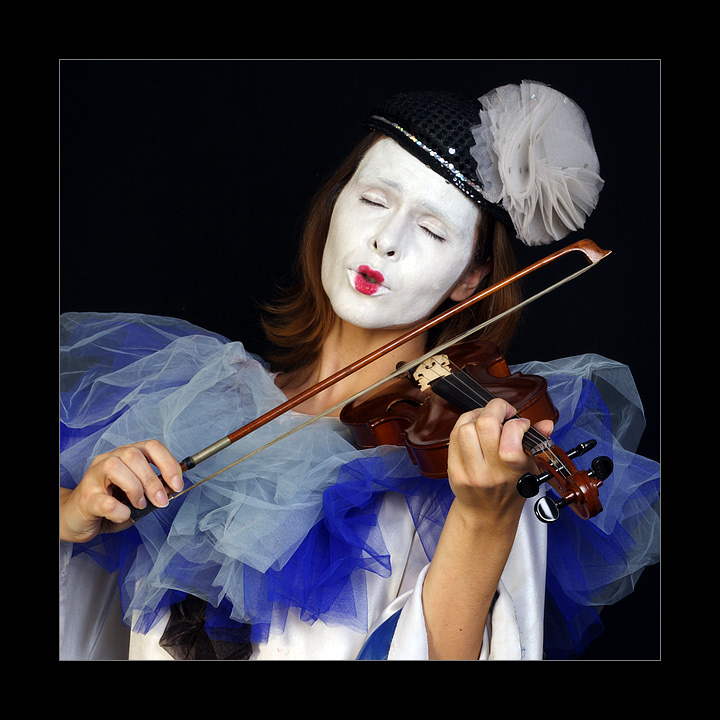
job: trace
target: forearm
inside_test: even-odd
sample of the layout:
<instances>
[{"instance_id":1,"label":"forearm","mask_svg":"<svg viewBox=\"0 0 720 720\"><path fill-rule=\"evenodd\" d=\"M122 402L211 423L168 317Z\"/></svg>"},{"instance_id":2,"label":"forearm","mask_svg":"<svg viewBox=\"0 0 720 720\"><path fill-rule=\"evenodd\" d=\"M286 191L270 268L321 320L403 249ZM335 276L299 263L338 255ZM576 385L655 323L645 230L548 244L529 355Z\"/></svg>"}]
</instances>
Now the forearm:
<instances>
[{"instance_id":1,"label":"forearm","mask_svg":"<svg viewBox=\"0 0 720 720\"><path fill-rule=\"evenodd\" d=\"M470 516L459 511L456 502L451 509L423 586L423 604L430 659L477 659L481 651L484 629L497 588L514 540L518 517L514 513L501 521L489 521Z\"/></svg>"}]
</instances>

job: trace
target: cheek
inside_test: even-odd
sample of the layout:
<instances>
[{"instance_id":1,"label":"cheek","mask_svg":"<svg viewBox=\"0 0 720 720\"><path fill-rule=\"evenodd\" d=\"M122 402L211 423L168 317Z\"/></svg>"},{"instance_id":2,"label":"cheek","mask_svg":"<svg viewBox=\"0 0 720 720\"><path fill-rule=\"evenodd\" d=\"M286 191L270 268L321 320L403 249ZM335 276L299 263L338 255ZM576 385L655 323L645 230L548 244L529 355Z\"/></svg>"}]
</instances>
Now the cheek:
<instances>
[{"instance_id":1,"label":"cheek","mask_svg":"<svg viewBox=\"0 0 720 720\"><path fill-rule=\"evenodd\" d=\"M414 259L413 266L410 270L408 287L413 295L423 299L423 305L431 304L435 306L449 294L463 275L470 261L471 249L459 248L454 252L439 244L434 251L426 252L422 258Z\"/></svg>"},{"instance_id":2,"label":"cheek","mask_svg":"<svg viewBox=\"0 0 720 720\"><path fill-rule=\"evenodd\" d=\"M328 272L333 264L342 263L345 257L355 244L361 241L363 226L356 214L350 211L344 206L341 195L331 218L323 254L323 270L327 265Z\"/></svg>"},{"instance_id":3,"label":"cheek","mask_svg":"<svg viewBox=\"0 0 720 720\"><path fill-rule=\"evenodd\" d=\"M321 277L323 284L326 284L330 279L332 275L332 267L337 264L337 249L331 238L331 235L329 234L326 241L322 257L321 268Z\"/></svg>"},{"instance_id":4,"label":"cheek","mask_svg":"<svg viewBox=\"0 0 720 720\"><path fill-rule=\"evenodd\" d=\"M339 229L336 223L331 222L326 240L321 263L322 277L323 282L329 282L336 278L340 267L345 250L342 239L342 234L338 232Z\"/></svg>"}]
</instances>

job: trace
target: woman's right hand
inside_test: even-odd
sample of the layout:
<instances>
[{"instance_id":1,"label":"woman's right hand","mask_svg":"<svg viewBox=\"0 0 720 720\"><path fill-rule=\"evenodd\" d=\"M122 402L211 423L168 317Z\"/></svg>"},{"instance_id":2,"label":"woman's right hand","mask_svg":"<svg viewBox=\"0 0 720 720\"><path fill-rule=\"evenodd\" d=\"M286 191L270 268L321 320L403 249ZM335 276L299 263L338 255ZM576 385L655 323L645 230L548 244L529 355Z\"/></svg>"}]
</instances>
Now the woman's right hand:
<instances>
[{"instance_id":1,"label":"woman's right hand","mask_svg":"<svg viewBox=\"0 0 720 720\"><path fill-rule=\"evenodd\" d=\"M113 488L117 487L125 493L133 506L139 509L145 508L148 501L158 507L165 507L168 502L166 490L151 463L159 470L164 481L175 492L183 489L182 471L179 463L162 443L154 439L121 447L96 457L78 485L73 490L61 489L60 504L60 539L73 542L87 542L100 533L119 531L130 525L130 508L113 496Z\"/></svg>"}]
</instances>

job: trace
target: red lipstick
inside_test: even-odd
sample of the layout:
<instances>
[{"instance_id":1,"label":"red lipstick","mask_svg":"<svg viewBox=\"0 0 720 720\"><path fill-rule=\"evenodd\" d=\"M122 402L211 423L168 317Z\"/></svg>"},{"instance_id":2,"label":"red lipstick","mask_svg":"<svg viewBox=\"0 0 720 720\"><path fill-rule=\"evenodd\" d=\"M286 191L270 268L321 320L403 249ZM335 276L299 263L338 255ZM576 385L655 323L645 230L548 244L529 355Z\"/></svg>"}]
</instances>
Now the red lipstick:
<instances>
[{"instance_id":1,"label":"red lipstick","mask_svg":"<svg viewBox=\"0 0 720 720\"><path fill-rule=\"evenodd\" d=\"M380 289L381 285L384 281L384 277L380 272L373 269L366 265L361 265L356 272L354 283L355 289L359 292L366 295L373 295Z\"/></svg>"}]
</instances>

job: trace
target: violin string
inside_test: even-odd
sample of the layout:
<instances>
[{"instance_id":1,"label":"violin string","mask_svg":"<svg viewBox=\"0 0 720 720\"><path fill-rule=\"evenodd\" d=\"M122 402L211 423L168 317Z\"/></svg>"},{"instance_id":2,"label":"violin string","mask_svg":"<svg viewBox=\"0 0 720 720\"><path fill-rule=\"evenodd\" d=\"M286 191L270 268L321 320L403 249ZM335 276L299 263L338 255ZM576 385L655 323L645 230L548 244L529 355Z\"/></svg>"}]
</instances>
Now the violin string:
<instances>
[{"instance_id":1,"label":"violin string","mask_svg":"<svg viewBox=\"0 0 720 720\"><path fill-rule=\"evenodd\" d=\"M557 471L569 476L570 472L562 461L552 449L551 441L531 425L523 437L523 445L530 451L540 448L536 453L531 452L532 456L544 454ZM452 375L454 387L464 393L468 399L477 403L479 407L484 407L489 401L495 397L480 385L475 382L473 378L461 370L456 374ZM482 388L482 392L478 392L478 388ZM514 418L521 417L515 414Z\"/></svg>"},{"instance_id":2,"label":"violin string","mask_svg":"<svg viewBox=\"0 0 720 720\"><path fill-rule=\"evenodd\" d=\"M492 399L496 399L496 396L486 389L453 361L449 360L450 364L455 367L457 372L449 376L442 376L435 371L437 378L443 377L465 396L470 401L478 407L485 407ZM531 426L525 435L530 435L534 443L533 446L543 442L547 442L548 439Z\"/></svg>"},{"instance_id":3,"label":"violin string","mask_svg":"<svg viewBox=\"0 0 720 720\"><path fill-rule=\"evenodd\" d=\"M454 362L448 358L451 365L456 368L457 372L446 376L439 373L431 367L424 368L435 373L437 379L443 378L448 382L468 400L479 407L485 407L495 396L491 393ZM530 452L538 447L542 448L539 452L530 454L546 454L547 458L557 471L569 476L570 472L563 462L552 449L552 441L541 433L532 425L523 436L523 444Z\"/></svg>"}]
</instances>

